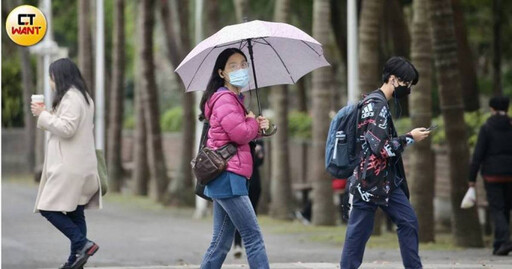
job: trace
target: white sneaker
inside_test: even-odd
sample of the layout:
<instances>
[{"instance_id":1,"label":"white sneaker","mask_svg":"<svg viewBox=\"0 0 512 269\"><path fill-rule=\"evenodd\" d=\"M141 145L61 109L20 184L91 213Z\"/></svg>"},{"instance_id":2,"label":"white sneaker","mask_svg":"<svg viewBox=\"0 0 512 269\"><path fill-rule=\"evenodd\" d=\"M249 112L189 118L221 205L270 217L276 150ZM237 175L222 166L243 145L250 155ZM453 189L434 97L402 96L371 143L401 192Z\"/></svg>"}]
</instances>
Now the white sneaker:
<instances>
[{"instance_id":1,"label":"white sneaker","mask_svg":"<svg viewBox=\"0 0 512 269\"><path fill-rule=\"evenodd\" d=\"M240 246L235 246L233 250L233 252L234 258L238 259L242 257L242 247Z\"/></svg>"}]
</instances>

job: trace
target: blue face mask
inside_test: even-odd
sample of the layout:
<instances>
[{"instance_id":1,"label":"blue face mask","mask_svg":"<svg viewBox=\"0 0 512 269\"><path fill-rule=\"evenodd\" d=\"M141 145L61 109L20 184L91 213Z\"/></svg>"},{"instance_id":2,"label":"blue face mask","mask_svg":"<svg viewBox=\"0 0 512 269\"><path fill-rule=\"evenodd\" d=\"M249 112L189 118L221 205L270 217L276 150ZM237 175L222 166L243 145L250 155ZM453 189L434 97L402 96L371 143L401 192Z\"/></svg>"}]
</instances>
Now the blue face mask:
<instances>
[{"instance_id":1,"label":"blue face mask","mask_svg":"<svg viewBox=\"0 0 512 269\"><path fill-rule=\"evenodd\" d=\"M241 69L229 73L230 83L232 85L240 88L244 88L249 84L250 78L249 74L249 70L250 69L246 68L245 69Z\"/></svg>"}]
</instances>

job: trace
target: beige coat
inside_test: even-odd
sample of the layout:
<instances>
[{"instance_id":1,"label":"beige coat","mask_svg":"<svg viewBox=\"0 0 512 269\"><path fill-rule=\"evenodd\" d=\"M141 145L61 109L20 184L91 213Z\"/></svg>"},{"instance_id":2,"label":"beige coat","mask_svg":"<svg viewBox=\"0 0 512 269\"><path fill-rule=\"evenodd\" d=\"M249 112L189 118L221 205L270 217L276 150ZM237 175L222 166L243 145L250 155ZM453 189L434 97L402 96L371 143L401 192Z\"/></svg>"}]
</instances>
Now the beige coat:
<instances>
[{"instance_id":1,"label":"beige coat","mask_svg":"<svg viewBox=\"0 0 512 269\"><path fill-rule=\"evenodd\" d=\"M94 115L94 104L90 97L88 106L83 95L79 90L72 88L64 96L53 114L44 110L38 118L37 127L50 132L42 175L37 196L34 212L39 212L39 210L69 212L75 211L78 205L85 205L85 208L101 208L102 204L101 191L101 186L97 170L97 160L95 152L93 125Z\"/></svg>"}]
</instances>

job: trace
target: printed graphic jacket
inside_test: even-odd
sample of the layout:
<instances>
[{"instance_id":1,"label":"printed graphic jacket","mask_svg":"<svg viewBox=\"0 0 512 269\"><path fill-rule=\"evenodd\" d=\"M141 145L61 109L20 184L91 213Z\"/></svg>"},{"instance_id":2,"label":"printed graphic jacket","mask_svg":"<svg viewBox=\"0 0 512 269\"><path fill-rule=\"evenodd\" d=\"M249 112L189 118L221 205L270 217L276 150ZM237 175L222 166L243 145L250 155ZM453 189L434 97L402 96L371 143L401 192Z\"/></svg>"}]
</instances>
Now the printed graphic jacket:
<instances>
[{"instance_id":1,"label":"printed graphic jacket","mask_svg":"<svg viewBox=\"0 0 512 269\"><path fill-rule=\"evenodd\" d=\"M411 134L397 136L393 123L388 103L378 98L369 98L362 106L359 115L357 130L358 144L357 148L361 157L360 165L354 170L354 174L351 179L350 192L364 201L387 206L390 193L398 187L403 188L404 193L409 196L401 154L407 145L414 142ZM384 93L379 89L370 94L379 94L384 96Z\"/></svg>"}]
</instances>

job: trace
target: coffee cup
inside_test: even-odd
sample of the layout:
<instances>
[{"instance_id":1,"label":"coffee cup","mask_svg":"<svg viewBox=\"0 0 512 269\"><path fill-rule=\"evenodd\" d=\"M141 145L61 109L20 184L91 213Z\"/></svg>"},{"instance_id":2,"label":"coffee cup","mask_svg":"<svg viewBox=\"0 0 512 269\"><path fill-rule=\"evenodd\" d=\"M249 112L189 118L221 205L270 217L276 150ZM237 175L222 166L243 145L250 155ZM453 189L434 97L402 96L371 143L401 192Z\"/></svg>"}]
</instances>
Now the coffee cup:
<instances>
[{"instance_id":1,"label":"coffee cup","mask_svg":"<svg viewBox=\"0 0 512 269\"><path fill-rule=\"evenodd\" d=\"M38 103L40 105L44 105L44 95L32 95L31 98L31 102L34 103Z\"/></svg>"}]
</instances>

